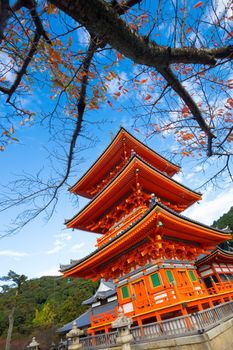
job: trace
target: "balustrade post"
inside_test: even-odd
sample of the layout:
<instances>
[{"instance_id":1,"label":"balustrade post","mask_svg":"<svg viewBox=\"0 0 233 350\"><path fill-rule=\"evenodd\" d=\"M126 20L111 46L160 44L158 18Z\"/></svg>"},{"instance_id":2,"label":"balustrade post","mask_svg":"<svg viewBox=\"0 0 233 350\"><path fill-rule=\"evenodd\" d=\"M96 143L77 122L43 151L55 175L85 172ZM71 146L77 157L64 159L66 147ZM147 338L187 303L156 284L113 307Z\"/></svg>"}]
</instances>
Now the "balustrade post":
<instances>
[{"instance_id":1,"label":"balustrade post","mask_svg":"<svg viewBox=\"0 0 233 350\"><path fill-rule=\"evenodd\" d=\"M26 347L30 350L39 350L39 345L40 345L36 340L34 336L32 339L32 342Z\"/></svg>"},{"instance_id":2,"label":"balustrade post","mask_svg":"<svg viewBox=\"0 0 233 350\"><path fill-rule=\"evenodd\" d=\"M82 344L80 342L80 335L84 334L83 333L83 330L78 329L77 326L76 322L74 321L72 324L72 328L66 335L67 340L68 338L68 350L79 350L82 346Z\"/></svg>"},{"instance_id":3,"label":"balustrade post","mask_svg":"<svg viewBox=\"0 0 233 350\"><path fill-rule=\"evenodd\" d=\"M118 314L118 318L114 321L112 323L112 328L117 328L118 333L117 335L116 342L117 344L122 346L122 350L131 350L130 342L132 341L133 337L131 333L130 332L130 327L133 322L131 318L124 315L122 308L119 308Z\"/></svg>"},{"instance_id":4,"label":"balustrade post","mask_svg":"<svg viewBox=\"0 0 233 350\"><path fill-rule=\"evenodd\" d=\"M53 341L49 347L49 350L56 350L56 346L54 342Z\"/></svg>"}]
</instances>

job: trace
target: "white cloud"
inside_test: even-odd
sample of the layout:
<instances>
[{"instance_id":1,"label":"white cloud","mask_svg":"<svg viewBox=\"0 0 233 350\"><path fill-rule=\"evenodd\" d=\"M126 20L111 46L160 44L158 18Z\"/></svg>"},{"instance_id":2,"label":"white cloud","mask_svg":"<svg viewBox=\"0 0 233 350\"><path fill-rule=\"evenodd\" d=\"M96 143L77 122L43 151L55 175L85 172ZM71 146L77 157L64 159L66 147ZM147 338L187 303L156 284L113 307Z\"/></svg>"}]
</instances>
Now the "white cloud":
<instances>
[{"instance_id":1,"label":"white cloud","mask_svg":"<svg viewBox=\"0 0 233 350\"><path fill-rule=\"evenodd\" d=\"M200 204L195 204L185 212L185 215L193 219L208 225L210 225L221 216L228 211L233 204L232 197L233 199L233 188L228 188L223 192L218 195L214 199L208 200L208 196L211 194L211 190L206 192L203 197L203 201L200 202Z\"/></svg>"},{"instance_id":2,"label":"white cloud","mask_svg":"<svg viewBox=\"0 0 233 350\"><path fill-rule=\"evenodd\" d=\"M56 245L51 249L46 251L45 253L49 255L52 254L54 254L60 251L61 249L62 251L63 246L61 245Z\"/></svg>"},{"instance_id":3,"label":"white cloud","mask_svg":"<svg viewBox=\"0 0 233 350\"><path fill-rule=\"evenodd\" d=\"M180 172L176 174L173 176L173 178L174 180L180 183L182 183L184 181L184 177L182 173Z\"/></svg>"},{"instance_id":4,"label":"white cloud","mask_svg":"<svg viewBox=\"0 0 233 350\"><path fill-rule=\"evenodd\" d=\"M29 256L29 254L25 252L20 252L9 250L3 250L1 251L0 252L0 256L10 257L14 257L15 258Z\"/></svg>"},{"instance_id":5,"label":"white cloud","mask_svg":"<svg viewBox=\"0 0 233 350\"><path fill-rule=\"evenodd\" d=\"M82 28L79 28L77 32L78 36L79 43L84 46L87 46L90 40L90 36L88 32L85 28L81 27Z\"/></svg>"},{"instance_id":6,"label":"white cloud","mask_svg":"<svg viewBox=\"0 0 233 350\"><path fill-rule=\"evenodd\" d=\"M50 276L58 276L62 275L59 271L59 267L57 266L52 268L51 268L47 270L42 271L37 273L35 277Z\"/></svg>"},{"instance_id":7,"label":"white cloud","mask_svg":"<svg viewBox=\"0 0 233 350\"><path fill-rule=\"evenodd\" d=\"M50 249L45 252L45 254L50 255L50 254L54 254L60 251L66 247L67 246L67 242L72 239L72 236L70 234L66 233L61 233L53 236L57 239L54 242L54 244L53 248Z\"/></svg>"},{"instance_id":8,"label":"white cloud","mask_svg":"<svg viewBox=\"0 0 233 350\"><path fill-rule=\"evenodd\" d=\"M83 241L82 243L76 244L73 246L72 245L71 251L80 251L81 249L82 248L83 248L85 244L84 243Z\"/></svg>"},{"instance_id":9,"label":"white cloud","mask_svg":"<svg viewBox=\"0 0 233 350\"><path fill-rule=\"evenodd\" d=\"M53 236L61 240L65 240L68 241L72 239L72 235L71 235L67 233L63 233L59 234Z\"/></svg>"}]
</instances>

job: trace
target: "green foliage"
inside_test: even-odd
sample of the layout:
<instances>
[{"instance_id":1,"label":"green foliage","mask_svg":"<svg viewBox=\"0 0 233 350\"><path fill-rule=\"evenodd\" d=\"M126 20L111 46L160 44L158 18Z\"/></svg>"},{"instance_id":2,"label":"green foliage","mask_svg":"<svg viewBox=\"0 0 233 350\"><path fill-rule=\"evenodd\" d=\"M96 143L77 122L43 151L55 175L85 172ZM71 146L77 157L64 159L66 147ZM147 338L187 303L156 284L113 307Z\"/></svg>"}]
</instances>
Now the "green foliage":
<instances>
[{"instance_id":1,"label":"green foliage","mask_svg":"<svg viewBox=\"0 0 233 350\"><path fill-rule=\"evenodd\" d=\"M221 229L228 227L229 230L233 232L233 207L231 207L229 211L221 216L219 219L213 222L213 227ZM224 242L220 244L220 247L226 250L233 250L233 238L232 240Z\"/></svg>"},{"instance_id":2,"label":"green foliage","mask_svg":"<svg viewBox=\"0 0 233 350\"><path fill-rule=\"evenodd\" d=\"M36 308L35 317L32 322L34 326L40 326L38 327L44 326L48 326L53 324L55 318L55 314L52 307L49 302L44 304L41 310L37 309Z\"/></svg>"},{"instance_id":3,"label":"green foliage","mask_svg":"<svg viewBox=\"0 0 233 350\"><path fill-rule=\"evenodd\" d=\"M21 286L21 291L17 297L17 306L15 314L14 331L13 336L14 338L31 334L35 328L39 326L44 327L50 327L51 325L57 328L66 323L69 322L85 311L87 307L82 305L82 301L90 297L96 289L98 284L88 280L78 279L65 279L61 277L40 277L42 278L25 281ZM8 326L8 318L9 310L12 300L15 296L17 287L5 288L0 292L0 336L5 338Z\"/></svg>"}]
</instances>

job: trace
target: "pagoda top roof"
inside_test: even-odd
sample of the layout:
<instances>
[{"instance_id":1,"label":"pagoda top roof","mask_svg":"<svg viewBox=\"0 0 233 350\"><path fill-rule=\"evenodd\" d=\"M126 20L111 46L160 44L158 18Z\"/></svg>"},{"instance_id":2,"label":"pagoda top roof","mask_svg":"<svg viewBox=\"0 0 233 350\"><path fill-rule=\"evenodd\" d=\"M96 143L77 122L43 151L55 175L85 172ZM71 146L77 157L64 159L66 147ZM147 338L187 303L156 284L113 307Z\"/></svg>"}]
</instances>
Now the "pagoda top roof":
<instances>
[{"instance_id":1,"label":"pagoda top roof","mask_svg":"<svg viewBox=\"0 0 233 350\"><path fill-rule=\"evenodd\" d=\"M184 210L192 204L201 199L201 194L191 190L185 186L179 183L162 172L155 168L137 155L133 155L122 169L80 212L70 219L65 222L69 228L76 228L89 231L86 227L90 222L90 217L93 222L103 215L107 210L113 206L132 190L132 187L135 186L135 171L138 170L138 182L142 181L143 190L149 194L154 193L157 197L165 199L179 205L182 205ZM101 233L98 230L97 233Z\"/></svg>"},{"instance_id":2,"label":"pagoda top roof","mask_svg":"<svg viewBox=\"0 0 233 350\"><path fill-rule=\"evenodd\" d=\"M219 244L222 241L229 239L232 236L226 232L206 225L177 213L161 203L157 202L147 210L144 214L128 227L124 230L94 251L85 257L68 265L60 265L60 270L66 277L71 276L85 277L90 278L95 275L94 269L99 266L102 266L115 256L124 255L125 250L132 248L132 236L133 238L134 245L143 241L148 234L150 227L154 228L159 215L159 220L163 226L158 229L162 230L162 236L167 239L171 239L195 245L202 244L206 246L210 246ZM87 271L91 274L86 277Z\"/></svg>"},{"instance_id":3,"label":"pagoda top roof","mask_svg":"<svg viewBox=\"0 0 233 350\"><path fill-rule=\"evenodd\" d=\"M215 262L228 263L233 263L233 252L228 251L224 250L219 247L216 247L210 254L204 257L199 260L197 260L195 264L199 267L207 263ZM225 230L224 232L226 232ZM228 233L230 233L229 231Z\"/></svg>"},{"instance_id":4,"label":"pagoda top roof","mask_svg":"<svg viewBox=\"0 0 233 350\"><path fill-rule=\"evenodd\" d=\"M122 126L119 131L109 145L105 150L97 159L94 163L78 181L72 186L69 189L70 192L89 198L94 197L90 193L90 188L95 188L98 183L100 183L103 178L107 177L112 170L124 159L124 152L126 152L128 159L130 156L132 151L133 151L142 157L146 161L159 170L165 173L170 177L180 171L180 167L169 161L138 140L130 133L125 129Z\"/></svg>"}]
</instances>

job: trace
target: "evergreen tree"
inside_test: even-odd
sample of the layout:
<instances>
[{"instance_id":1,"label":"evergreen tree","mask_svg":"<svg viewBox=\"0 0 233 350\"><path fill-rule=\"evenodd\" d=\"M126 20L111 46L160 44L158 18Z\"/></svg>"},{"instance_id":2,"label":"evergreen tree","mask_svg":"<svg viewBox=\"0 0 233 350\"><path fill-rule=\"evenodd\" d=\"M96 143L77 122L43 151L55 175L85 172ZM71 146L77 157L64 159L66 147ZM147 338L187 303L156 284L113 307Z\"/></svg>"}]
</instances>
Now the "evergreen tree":
<instances>
[{"instance_id":1,"label":"evergreen tree","mask_svg":"<svg viewBox=\"0 0 233 350\"><path fill-rule=\"evenodd\" d=\"M221 229L225 229L225 228L229 229L233 234L233 207L231 207L229 211L221 216L219 219L213 222L213 227ZM233 238L232 240L226 241L222 243L219 245L222 249L226 250L233 251Z\"/></svg>"}]
</instances>

